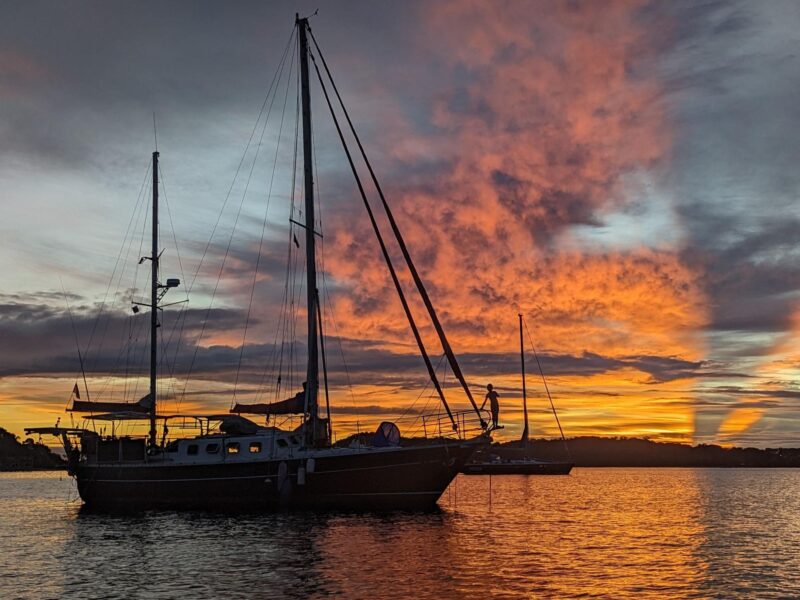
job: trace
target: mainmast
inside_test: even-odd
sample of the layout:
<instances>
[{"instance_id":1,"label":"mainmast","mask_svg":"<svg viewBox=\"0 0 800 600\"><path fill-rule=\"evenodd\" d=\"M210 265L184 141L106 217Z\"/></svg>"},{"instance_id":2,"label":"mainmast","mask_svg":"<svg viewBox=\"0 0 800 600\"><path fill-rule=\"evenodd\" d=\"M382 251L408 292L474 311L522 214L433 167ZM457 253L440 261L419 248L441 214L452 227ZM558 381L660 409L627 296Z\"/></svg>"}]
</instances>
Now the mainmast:
<instances>
[{"instance_id":1,"label":"mainmast","mask_svg":"<svg viewBox=\"0 0 800 600\"><path fill-rule=\"evenodd\" d=\"M307 295L308 358L305 399L305 411L309 416L306 426L306 443L314 446L316 439L319 379L317 317L317 283L315 253L315 234L312 138L308 56L309 52L307 36L308 20L295 15L299 34L303 144L304 172L305 249L306 251Z\"/></svg>"},{"instance_id":2,"label":"mainmast","mask_svg":"<svg viewBox=\"0 0 800 600\"><path fill-rule=\"evenodd\" d=\"M523 334L523 318L522 314L518 314L519 322L520 350L522 382L523 399L524 421L524 426L521 440L525 445L527 447L529 432L528 416L527 397L526 383L525 362Z\"/></svg>"},{"instance_id":3,"label":"mainmast","mask_svg":"<svg viewBox=\"0 0 800 600\"><path fill-rule=\"evenodd\" d=\"M151 264L151 303L150 324L151 328L150 351L150 383L149 387L150 415L149 443L150 447L155 447L157 443L156 420L156 389L157 365L158 292L159 288L158 279L159 264L158 247L158 165L159 151L154 151L152 155L152 181L153 185L152 198L152 243Z\"/></svg>"}]
</instances>

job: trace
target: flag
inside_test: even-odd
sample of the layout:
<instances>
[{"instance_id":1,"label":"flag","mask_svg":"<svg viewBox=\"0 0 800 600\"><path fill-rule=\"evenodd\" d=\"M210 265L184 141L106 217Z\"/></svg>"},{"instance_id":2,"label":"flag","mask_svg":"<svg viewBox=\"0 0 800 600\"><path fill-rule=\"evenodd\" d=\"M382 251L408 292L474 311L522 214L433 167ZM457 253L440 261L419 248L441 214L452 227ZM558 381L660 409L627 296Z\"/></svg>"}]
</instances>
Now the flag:
<instances>
[{"instance_id":1,"label":"flag","mask_svg":"<svg viewBox=\"0 0 800 600\"><path fill-rule=\"evenodd\" d=\"M73 395L78 399L80 399L80 395L78 385L76 382L73 389Z\"/></svg>"},{"instance_id":2,"label":"flag","mask_svg":"<svg viewBox=\"0 0 800 600\"><path fill-rule=\"evenodd\" d=\"M293 238L294 244L295 244L298 249L300 246L299 242L296 236L296 235L293 234Z\"/></svg>"}]
</instances>

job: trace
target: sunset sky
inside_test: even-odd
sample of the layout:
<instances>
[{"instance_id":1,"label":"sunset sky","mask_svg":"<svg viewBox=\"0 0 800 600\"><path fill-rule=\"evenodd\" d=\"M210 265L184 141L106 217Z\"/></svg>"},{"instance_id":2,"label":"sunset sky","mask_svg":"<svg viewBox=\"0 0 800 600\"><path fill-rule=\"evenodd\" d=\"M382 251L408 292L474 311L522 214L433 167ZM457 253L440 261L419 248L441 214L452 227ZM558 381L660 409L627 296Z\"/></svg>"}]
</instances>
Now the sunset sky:
<instances>
[{"instance_id":1,"label":"sunset sky","mask_svg":"<svg viewBox=\"0 0 800 600\"><path fill-rule=\"evenodd\" d=\"M294 145L296 71L278 69L298 12L320 11L310 20L471 387L481 401L490 381L501 393L503 440L519 435L521 414L517 314L524 313L567 435L641 435L652 439L771 447L800 445L800 345L800 209L796 200L800 184L800 3L786 1L296 2L47 2L6 0L0 10L0 425L20 435L25 426L52 425L63 413L80 376L75 333L85 357L91 399L136 400L146 392L142 364L147 315L131 313L131 300L143 300L150 267L136 261L148 252L148 172L156 113L165 199L160 222L164 251L162 278L179 277L184 284L165 299L190 301L164 310L164 412L226 412L234 401L267 401L294 393L302 380L305 333L300 311L291 358L283 322ZM325 274L325 326L333 404L340 435L398 416L440 411L317 85L312 85L316 172L323 239L318 261ZM528 354L532 437L558 434L532 356ZM423 330L453 406L468 406L445 365L430 326ZM280 342L284 341L283 390L276 388Z\"/></svg>"}]
</instances>

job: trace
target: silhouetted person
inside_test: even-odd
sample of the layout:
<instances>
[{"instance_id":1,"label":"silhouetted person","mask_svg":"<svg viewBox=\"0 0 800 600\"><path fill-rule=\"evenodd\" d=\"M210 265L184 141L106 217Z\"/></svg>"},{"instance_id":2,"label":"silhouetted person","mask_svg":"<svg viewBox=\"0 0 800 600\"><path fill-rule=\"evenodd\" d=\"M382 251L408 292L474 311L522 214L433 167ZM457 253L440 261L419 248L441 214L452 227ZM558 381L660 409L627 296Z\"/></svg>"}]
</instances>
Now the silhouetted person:
<instances>
[{"instance_id":1,"label":"silhouetted person","mask_svg":"<svg viewBox=\"0 0 800 600\"><path fill-rule=\"evenodd\" d=\"M483 403L481 406L481 411L485 406L487 401L489 401L490 405L492 420L492 428L494 429L499 428L499 394L494 389L492 384L487 384L487 393Z\"/></svg>"}]
</instances>

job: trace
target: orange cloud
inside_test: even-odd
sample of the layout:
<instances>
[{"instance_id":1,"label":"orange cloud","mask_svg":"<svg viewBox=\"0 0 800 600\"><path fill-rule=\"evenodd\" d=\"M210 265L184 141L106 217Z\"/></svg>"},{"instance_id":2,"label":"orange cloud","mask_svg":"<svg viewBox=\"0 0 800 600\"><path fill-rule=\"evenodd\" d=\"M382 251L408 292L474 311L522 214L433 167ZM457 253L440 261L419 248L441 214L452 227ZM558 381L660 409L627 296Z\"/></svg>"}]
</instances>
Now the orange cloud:
<instances>
[{"instance_id":1,"label":"orange cloud","mask_svg":"<svg viewBox=\"0 0 800 600\"><path fill-rule=\"evenodd\" d=\"M426 48L454 74L434 101L427 130L395 118L390 121L388 154L411 174L405 182L390 186L390 197L402 229L457 352L508 352L517 349L516 313L524 312L543 350L574 355L590 352L609 357L645 355L701 360L706 354L701 330L709 319L701 272L681 261L679 247L600 248L580 252L565 242L575 225L591 226L630 201L629 174L653 169L669 157L671 142L657 83L643 68L654 34L638 15L639 2L587 3L552 2L535 5L517 2L488 6L478 2L449 2L425 8ZM352 292L334 299L340 333L348 338L382 340L396 352L414 352L408 328L366 221L335 215L325 266L336 280ZM662 402L644 389L650 376L617 371L594 390L619 390L629 401L608 419L629 434L637 430L624 424L641 421L642 433L691 435L691 402ZM424 335L433 355L440 351L429 326ZM582 379L573 376L564 387L575 394ZM600 415L608 399L596 396L592 400ZM424 309L416 302L415 313L424 323ZM415 168L434 160L436 169ZM582 427L592 425L581 416Z\"/></svg>"}]
</instances>

